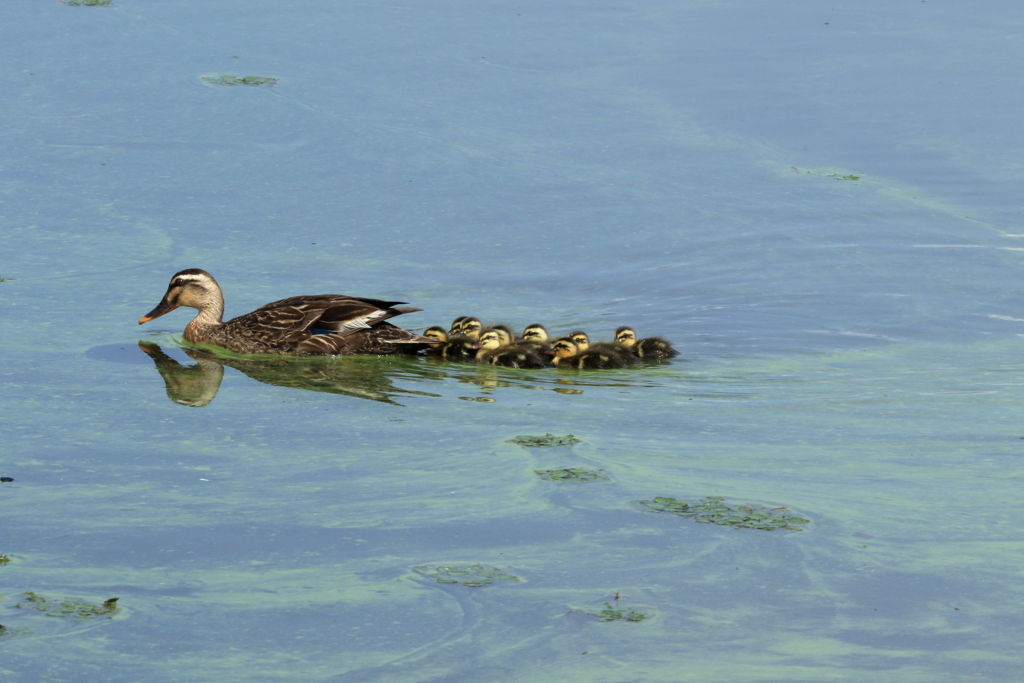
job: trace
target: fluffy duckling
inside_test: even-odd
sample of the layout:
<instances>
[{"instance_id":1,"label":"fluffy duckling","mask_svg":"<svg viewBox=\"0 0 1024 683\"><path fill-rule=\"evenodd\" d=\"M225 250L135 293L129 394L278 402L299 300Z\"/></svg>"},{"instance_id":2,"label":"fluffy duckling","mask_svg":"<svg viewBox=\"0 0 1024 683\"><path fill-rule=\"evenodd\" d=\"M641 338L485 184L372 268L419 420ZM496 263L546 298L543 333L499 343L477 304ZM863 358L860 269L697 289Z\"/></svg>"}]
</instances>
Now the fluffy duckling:
<instances>
[{"instance_id":1,"label":"fluffy duckling","mask_svg":"<svg viewBox=\"0 0 1024 683\"><path fill-rule=\"evenodd\" d=\"M519 344L509 345L504 343L498 330L492 329L480 332L480 338L475 345L479 350L475 353L477 362L486 362L494 366L502 366L506 368L543 368L547 365L542 356L532 348Z\"/></svg>"},{"instance_id":2,"label":"fluffy duckling","mask_svg":"<svg viewBox=\"0 0 1024 683\"><path fill-rule=\"evenodd\" d=\"M433 347L426 353L433 356L440 356L448 360L457 361L473 361L477 352L475 348L476 338L468 336L459 332L454 333L450 332L446 334L444 343ZM464 330L464 322L471 318L465 317L453 320L452 330Z\"/></svg>"},{"instance_id":3,"label":"fluffy duckling","mask_svg":"<svg viewBox=\"0 0 1024 683\"><path fill-rule=\"evenodd\" d=\"M526 327L520 339L523 341L538 342L546 342L549 338L548 332L544 326L540 324L531 324Z\"/></svg>"},{"instance_id":4,"label":"fluffy duckling","mask_svg":"<svg viewBox=\"0 0 1024 683\"><path fill-rule=\"evenodd\" d=\"M598 344L581 351L576 343L570 338L557 339L552 343L553 363L558 367L571 367L579 369L600 369L625 367L634 360L627 350L620 350L608 344Z\"/></svg>"},{"instance_id":5,"label":"fluffy duckling","mask_svg":"<svg viewBox=\"0 0 1024 683\"><path fill-rule=\"evenodd\" d=\"M491 329L492 329L498 333L501 339L503 347L511 345L515 342L516 338L515 334L509 326L501 324L493 325Z\"/></svg>"},{"instance_id":6,"label":"fluffy duckling","mask_svg":"<svg viewBox=\"0 0 1024 683\"><path fill-rule=\"evenodd\" d=\"M568 333L567 337L575 343L579 351L585 351L589 346L589 336L583 331L576 331Z\"/></svg>"},{"instance_id":7,"label":"fluffy duckling","mask_svg":"<svg viewBox=\"0 0 1024 683\"><path fill-rule=\"evenodd\" d=\"M477 349L475 360L482 363L490 363L493 356L495 356L504 345L498 332L493 329L482 330L473 348Z\"/></svg>"},{"instance_id":8,"label":"fluffy duckling","mask_svg":"<svg viewBox=\"0 0 1024 683\"><path fill-rule=\"evenodd\" d=\"M557 367L572 367L572 362L578 354L579 350L576 344L569 338L561 338L553 341L546 355L552 356L552 363Z\"/></svg>"},{"instance_id":9,"label":"fluffy duckling","mask_svg":"<svg viewBox=\"0 0 1024 683\"><path fill-rule=\"evenodd\" d=\"M462 322L460 333L461 335L475 340L478 339L483 328L481 321L474 317L465 317Z\"/></svg>"},{"instance_id":10,"label":"fluffy duckling","mask_svg":"<svg viewBox=\"0 0 1024 683\"><path fill-rule=\"evenodd\" d=\"M497 353L491 358L490 363L494 365L516 368L542 368L547 366L545 359L536 351L521 345L514 345L499 349Z\"/></svg>"},{"instance_id":11,"label":"fluffy duckling","mask_svg":"<svg viewBox=\"0 0 1024 683\"><path fill-rule=\"evenodd\" d=\"M510 345L504 342L500 329L491 328L482 331L480 337L475 346L478 350L476 357L476 361L505 367L524 368L539 368L547 366L544 358L532 348L520 344Z\"/></svg>"},{"instance_id":12,"label":"fluffy duckling","mask_svg":"<svg viewBox=\"0 0 1024 683\"><path fill-rule=\"evenodd\" d=\"M444 348L449 339L447 331L442 326L432 326L423 331L423 336L438 340L436 344L431 344L426 350L426 355L435 356L442 356Z\"/></svg>"},{"instance_id":13,"label":"fluffy duckling","mask_svg":"<svg viewBox=\"0 0 1024 683\"><path fill-rule=\"evenodd\" d=\"M517 344L520 348L527 349L537 354L548 355L551 347L548 341L549 337L547 330L543 325L537 324L532 324L525 328L522 336Z\"/></svg>"},{"instance_id":14,"label":"fluffy duckling","mask_svg":"<svg viewBox=\"0 0 1024 683\"><path fill-rule=\"evenodd\" d=\"M679 354L666 339L659 337L650 337L638 340L633 329L627 326L623 326L615 329L615 340L630 350L637 358L671 358Z\"/></svg>"},{"instance_id":15,"label":"fluffy duckling","mask_svg":"<svg viewBox=\"0 0 1024 683\"><path fill-rule=\"evenodd\" d=\"M576 345L580 353L590 350L622 355L629 360L633 360L632 351L627 347L617 341L612 342L604 341L590 344L588 335L582 331L576 331L569 334L568 336Z\"/></svg>"}]
</instances>

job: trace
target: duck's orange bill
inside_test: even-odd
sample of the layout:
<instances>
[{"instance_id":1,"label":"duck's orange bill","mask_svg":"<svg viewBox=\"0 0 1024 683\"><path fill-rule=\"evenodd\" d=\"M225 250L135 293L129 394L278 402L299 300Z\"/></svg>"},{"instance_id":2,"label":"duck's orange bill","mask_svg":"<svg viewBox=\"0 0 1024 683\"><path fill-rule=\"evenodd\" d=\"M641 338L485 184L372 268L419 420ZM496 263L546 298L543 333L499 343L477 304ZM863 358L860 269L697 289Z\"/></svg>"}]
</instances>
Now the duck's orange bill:
<instances>
[{"instance_id":1,"label":"duck's orange bill","mask_svg":"<svg viewBox=\"0 0 1024 683\"><path fill-rule=\"evenodd\" d=\"M139 319L138 323L141 324L148 322L165 314L173 310L179 306L177 305L172 305L165 300L160 302L160 304L147 314Z\"/></svg>"}]
</instances>

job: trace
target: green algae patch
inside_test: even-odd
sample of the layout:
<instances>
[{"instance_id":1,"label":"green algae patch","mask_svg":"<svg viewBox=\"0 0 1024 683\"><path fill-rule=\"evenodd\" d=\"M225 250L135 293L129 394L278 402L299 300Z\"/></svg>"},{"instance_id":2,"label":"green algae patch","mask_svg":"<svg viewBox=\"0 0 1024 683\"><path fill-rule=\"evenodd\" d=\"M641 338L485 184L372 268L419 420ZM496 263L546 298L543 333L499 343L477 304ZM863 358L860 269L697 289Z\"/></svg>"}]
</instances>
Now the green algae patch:
<instances>
[{"instance_id":1,"label":"green algae patch","mask_svg":"<svg viewBox=\"0 0 1024 683\"><path fill-rule=\"evenodd\" d=\"M650 619L653 615L641 611L627 606L614 606L606 601L604 609L594 612L584 612L587 614L598 618L600 622L625 621L635 623Z\"/></svg>"},{"instance_id":2,"label":"green algae patch","mask_svg":"<svg viewBox=\"0 0 1024 683\"><path fill-rule=\"evenodd\" d=\"M105 601L100 605L95 605L67 598L61 601L49 600L32 592L22 593L25 602L20 602L14 607L22 609L32 609L53 617L65 617L77 622L82 622L101 617L112 618L119 610L116 604L119 598L111 598Z\"/></svg>"},{"instance_id":3,"label":"green algae patch","mask_svg":"<svg viewBox=\"0 0 1024 683\"><path fill-rule=\"evenodd\" d=\"M62 3L69 6L112 6L113 4L112 0L61 0Z\"/></svg>"},{"instance_id":4,"label":"green algae patch","mask_svg":"<svg viewBox=\"0 0 1024 683\"><path fill-rule=\"evenodd\" d=\"M563 469L535 470L535 473L545 480L556 482L586 482L598 480L609 480L609 478L600 474L603 470L588 470L584 468L565 468Z\"/></svg>"},{"instance_id":5,"label":"green algae patch","mask_svg":"<svg viewBox=\"0 0 1024 683\"><path fill-rule=\"evenodd\" d=\"M582 442L582 440L578 439L572 434L568 434L564 436L558 436L548 433L542 436L519 435L507 441L526 447L541 447L564 446Z\"/></svg>"},{"instance_id":6,"label":"green algae patch","mask_svg":"<svg viewBox=\"0 0 1024 683\"><path fill-rule=\"evenodd\" d=\"M457 565L417 566L412 569L417 573L430 578L434 578L438 583L447 584L460 584L470 587L479 587L491 584L496 581L508 581L517 582L522 581L519 577L496 568L477 564L472 565Z\"/></svg>"},{"instance_id":7,"label":"green algae patch","mask_svg":"<svg viewBox=\"0 0 1024 683\"><path fill-rule=\"evenodd\" d=\"M0 554L0 566L3 566L7 564L11 561L11 557L10 554Z\"/></svg>"},{"instance_id":8,"label":"green algae patch","mask_svg":"<svg viewBox=\"0 0 1024 683\"><path fill-rule=\"evenodd\" d=\"M219 74L208 76L203 76L202 80L206 83L213 85L233 86L238 85L263 86L273 87L279 79L271 77L255 76L245 76L241 77L225 73L217 73Z\"/></svg>"},{"instance_id":9,"label":"green algae patch","mask_svg":"<svg viewBox=\"0 0 1024 683\"><path fill-rule=\"evenodd\" d=\"M31 635L31 630L26 628L16 628L18 627L10 628L6 627L0 623L0 638L7 637L13 637Z\"/></svg>"},{"instance_id":10,"label":"green algae patch","mask_svg":"<svg viewBox=\"0 0 1024 683\"><path fill-rule=\"evenodd\" d=\"M810 520L792 515L788 509L783 507L771 508L749 505L737 505L733 507L725 504L723 497L707 497L695 502L666 497L656 497L650 501L639 500L634 502L643 506L653 512L666 512L694 519L694 521L732 527L766 530L784 529L797 531L802 530L797 525L810 523Z\"/></svg>"}]
</instances>

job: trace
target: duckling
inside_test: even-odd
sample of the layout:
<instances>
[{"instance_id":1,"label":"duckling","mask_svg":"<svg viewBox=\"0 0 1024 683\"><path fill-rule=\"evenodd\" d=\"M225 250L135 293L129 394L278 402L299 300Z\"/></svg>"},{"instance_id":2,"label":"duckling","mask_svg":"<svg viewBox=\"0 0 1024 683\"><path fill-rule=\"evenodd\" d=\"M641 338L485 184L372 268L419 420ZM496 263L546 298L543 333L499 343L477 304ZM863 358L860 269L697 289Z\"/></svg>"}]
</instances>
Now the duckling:
<instances>
[{"instance_id":1,"label":"duckling","mask_svg":"<svg viewBox=\"0 0 1024 683\"><path fill-rule=\"evenodd\" d=\"M492 329L498 333L501 338L502 344L504 346L509 346L517 339L513 331L509 326L501 324L492 325Z\"/></svg>"},{"instance_id":2,"label":"duckling","mask_svg":"<svg viewBox=\"0 0 1024 683\"><path fill-rule=\"evenodd\" d=\"M423 331L423 336L438 340L436 344L431 344L426 350L426 355L435 356L442 356L444 348L450 337L443 327L439 326L432 326Z\"/></svg>"},{"instance_id":3,"label":"duckling","mask_svg":"<svg viewBox=\"0 0 1024 683\"><path fill-rule=\"evenodd\" d=\"M585 351L589 346L589 337L584 331L575 331L570 333L566 336L575 343L579 351Z\"/></svg>"},{"instance_id":4,"label":"duckling","mask_svg":"<svg viewBox=\"0 0 1024 683\"><path fill-rule=\"evenodd\" d=\"M545 353L552 357L552 363L557 367L572 367L572 363L579 352L577 345L569 338L559 338L552 342L549 350Z\"/></svg>"},{"instance_id":5,"label":"duckling","mask_svg":"<svg viewBox=\"0 0 1024 683\"><path fill-rule=\"evenodd\" d=\"M483 363L490 363L492 357L496 355L502 347L501 337L497 331L493 329L481 330L479 338L473 346L477 351L475 355L475 361Z\"/></svg>"},{"instance_id":6,"label":"duckling","mask_svg":"<svg viewBox=\"0 0 1024 683\"><path fill-rule=\"evenodd\" d=\"M547 366L547 364L542 356L537 352L529 348L519 345L514 345L498 349L496 354L491 357L490 362L493 365L517 368L542 368Z\"/></svg>"},{"instance_id":7,"label":"duckling","mask_svg":"<svg viewBox=\"0 0 1024 683\"><path fill-rule=\"evenodd\" d=\"M616 341L611 342L603 341L590 344L588 335L582 331L576 331L569 334L568 336L576 345L580 353L590 350L622 355L629 361L633 360L631 349Z\"/></svg>"},{"instance_id":8,"label":"duckling","mask_svg":"<svg viewBox=\"0 0 1024 683\"><path fill-rule=\"evenodd\" d=\"M466 320L468 316L459 316L452 322L448 332L448 336L455 336L460 334L462 330L462 326L464 321Z\"/></svg>"},{"instance_id":9,"label":"duckling","mask_svg":"<svg viewBox=\"0 0 1024 683\"><path fill-rule=\"evenodd\" d=\"M617 368L625 367L633 360L628 352L618 350L611 346L595 345L585 350L581 351L576 343L571 338L562 338L552 342L553 363L558 367L571 367L579 369L594 369Z\"/></svg>"},{"instance_id":10,"label":"duckling","mask_svg":"<svg viewBox=\"0 0 1024 683\"><path fill-rule=\"evenodd\" d=\"M522 336L517 344L520 348L527 349L538 354L548 355L551 347L548 341L549 337L547 330L543 325L537 324L531 324L525 328Z\"/></svg>"},{"instance_id":11,"label":"duckling","mask_svg":"<svg viewBox=\"0 0 1024 683\"><path fill-rule=\"evenodd\" d=\"M483 330L474 348L479 349L476 356L476 361L505 367L524 368L541 368L547 365L543 357L529 345L515 344L509 345L503 340L502 330L495 328L489 328Z\"/></svg>"},{"instance_id":12,"label":"duckling","mask_svg":"<svg viewBox=\"0 0 1024 683\"><path fill-rule=\"evenodd\" d=\"M578 354L573 363L573 367L580 369L594 369L617 368L625 367L636 360L628 351L620 351L606 343L591 345L587 350Z\"/></svg>"},{"instance_id":13,"label":"duckling","mask_svg":"<svg viewBox=\"0 0 1024 683\"><path fill-rule=\"evenodd\" d=\"M520 339L523 341L540 342L546 342L549 338L548 332L544 326L540 324L531 324L526 327Z\"/></svg>"},{"instance_id":14,"label":"duckling","mask_svg":"<svg viewBox=\"0 0 1024 683\"><path fill-rule=\"evenodd\" d=\"M462 323L460 334L475 340L479 338L480 333L483 328L481 321L474 317L465 317Z\"/></svg>"},{"instance_id":15,"label":"duckling","mask_svg":"<svg viewBox=\"0 0 1024 683\"><path fill-rule=\"evenodd\" d=\"M638 358L671 358L678 355L678 351L674 349L670 343L661 337L650 337L638 340L633 329L627 326L623 326L615 329L615 337L616 341L626 347Z\"/></svg>"},{"instance_id":16,"label":"duckling","mask_svg":"<svg viewBox=\"0 0 1024 683\"><path fill-rule=\"evenodd\" d=\"M458 335L450 338L449 340L443 347L440 355L447 360L467 362L474 360L477 351L474 347L477 340L463 335Z\"/></svg>"}]
</instances>

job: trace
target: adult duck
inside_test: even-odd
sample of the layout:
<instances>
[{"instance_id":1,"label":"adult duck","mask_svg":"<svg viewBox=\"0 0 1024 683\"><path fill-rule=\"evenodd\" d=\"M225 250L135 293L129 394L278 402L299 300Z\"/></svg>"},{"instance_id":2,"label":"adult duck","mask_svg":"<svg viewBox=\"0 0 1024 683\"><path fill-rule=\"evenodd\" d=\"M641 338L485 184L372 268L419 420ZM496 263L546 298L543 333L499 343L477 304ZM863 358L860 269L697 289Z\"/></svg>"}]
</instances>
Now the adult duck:
<instances>
[{"instance_id":1,"label":"adult duck","mask_svg":"<svg viewBox=\"0 0 1024 683\"><path fill-rule=\"evenodd\" d=\"M269 303L252 312L223 322L224 302L222 290L212 275L203 270L194 268L180 271L173 276L162 301L138 322L143 324L182 306L198 309L198 315L185 327L184 336L189 342L215 344L237 353L306 356L365 354L386 355L414 353L437 341L391 325L386 319L423 309L396 305L403 303L340 295L297 296Z\"/></svg>"}]
</instances>

